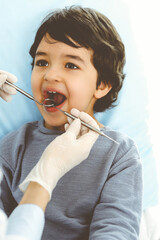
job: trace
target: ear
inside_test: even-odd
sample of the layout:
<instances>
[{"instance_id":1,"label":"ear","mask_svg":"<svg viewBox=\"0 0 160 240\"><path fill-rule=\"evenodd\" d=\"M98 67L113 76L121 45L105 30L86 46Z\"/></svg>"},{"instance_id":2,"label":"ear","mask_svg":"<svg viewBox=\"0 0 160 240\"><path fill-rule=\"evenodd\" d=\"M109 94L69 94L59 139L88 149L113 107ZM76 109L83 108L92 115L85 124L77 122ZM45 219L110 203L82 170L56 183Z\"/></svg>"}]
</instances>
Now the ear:
<instances>
[{"instance_id":1,"label":"ear","mask_svg":"<svg viewBox=\"0 0 160 240\"><path fill-rule=\"evenodd\" d=\"M99 86L97 88L94 95L96 99L99 99L103 97L108 94L108 93L112 88L113 87L109 85L104 83L105 82L101 82Z\"/></svg>"}]
</instances>

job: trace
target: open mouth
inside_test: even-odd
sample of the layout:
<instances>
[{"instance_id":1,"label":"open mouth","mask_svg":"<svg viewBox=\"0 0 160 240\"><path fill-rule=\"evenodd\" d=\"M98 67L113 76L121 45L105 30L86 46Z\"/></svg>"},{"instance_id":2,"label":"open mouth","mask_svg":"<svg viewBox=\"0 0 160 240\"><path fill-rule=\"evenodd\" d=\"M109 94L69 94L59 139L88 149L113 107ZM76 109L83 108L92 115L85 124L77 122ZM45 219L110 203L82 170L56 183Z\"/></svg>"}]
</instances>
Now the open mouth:
<instances>
[{"instance_id":1,"label":"open mouth","mask_svg":"<svg viewBox=\"0 0 160 240\"><path fill-rule=\"evenodd\" d=\"M45 91L44 96L45 99L43 103L47 105L49 106L47 107L53 107L50 105L54 104L54 106L58 106L60 105L66 100L66 96L58 92L54 91Z\"/></svg>"}]
</instances>

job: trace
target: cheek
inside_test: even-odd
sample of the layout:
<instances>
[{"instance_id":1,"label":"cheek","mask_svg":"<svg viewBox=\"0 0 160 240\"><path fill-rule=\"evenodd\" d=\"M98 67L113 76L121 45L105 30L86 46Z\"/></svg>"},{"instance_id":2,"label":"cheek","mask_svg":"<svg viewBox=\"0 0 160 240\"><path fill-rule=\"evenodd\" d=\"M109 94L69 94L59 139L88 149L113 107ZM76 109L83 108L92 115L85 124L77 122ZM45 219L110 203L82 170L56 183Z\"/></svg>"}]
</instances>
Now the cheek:
<instances>
[{"instance_id":1,"label":"cheek","mask_svg":"<svg viewBox=\"0 0 160 240\"><path fill-rule=\"evenodd\" d=\"M71 101L71 99L77 102L82 95L85 95L85 89L86 91L85 86L82 82L71 82L73 83L68 86L69 97Z\"/></svg>"},{"instance_id":2,"label":"cheek","mask_svg":"<svg viewBox=\"0 0 160 240\"><path fill-rule=\"evenodd\" d=\"M37 92L38 90L39 92L40 86L40 81L39 81L37 76L34 72L33 70L31 77L31 85L33 93Z\"/></svg>"},{"instance_id":3,"label":"cheek","mask_svg":"<svg viewBox=\"0 0 160 240\"><path fill-rule=\"evenodd\" d=\"M36 89L36 84L32 76L31 78L31 86L33 94L34 96Z\"/></svg>"},{"instance_id":4,"label":"cheek","mask_svg":"<svg viewBox=\"0 0 160 240\"><path fill-rule=\"evenodd\" d=\"M78 84L74 86L72 85L70 89L69 90L69 103L71 107L76 107L80 110L84 110L85 108L89 103L94 96L94 94L96 87L94 85L90 84Z\"/></svg>"},{"instance_id":5,"label":"cheek","mask_svg":"<svg viewBox=\"0 0 160 240\"><path fill-rule=\"evenodd\" d=\"M31 86L33 87L35 83L35 76L34 71L32 71L31 78Z\"/></svg>"}]
</instances>

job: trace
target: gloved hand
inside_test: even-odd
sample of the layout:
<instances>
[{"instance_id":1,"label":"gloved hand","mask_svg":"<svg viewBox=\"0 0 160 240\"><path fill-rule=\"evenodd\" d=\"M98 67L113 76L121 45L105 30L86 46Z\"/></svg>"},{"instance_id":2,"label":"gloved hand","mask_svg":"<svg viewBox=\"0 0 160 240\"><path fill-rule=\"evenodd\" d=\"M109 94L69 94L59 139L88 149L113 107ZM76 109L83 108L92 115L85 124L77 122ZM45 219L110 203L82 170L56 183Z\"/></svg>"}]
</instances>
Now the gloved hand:
<instances>
[{"instance_id":1,"label":"gloved hand","mask_svg":"<svg viewBox=\"0 0 160 240\"><path fill-rule=\"evenodd\" d=\"M85 127L81 128L81 123L79 119L75 119L68 127L68 124L65 126L66 132L55 139L50 143L44 151L39 161L19 187L24 193L30 181L36 182L43 186L49 193L51 198L52 191L56 185L59 179L67 172L87 158L93 145L98 138L98 134L89 129ZM76 109L72 109L71 113L96 128L99 129L98 125L94 119L86 113L80 112Z\"/></svg>"},{"instance_id":2,"label":"gloved hand","mask_svg":"<svg viewBox=\"0 0 160 240\"><path fill-rule=\"evenodd\" d=\"M16 89L15 89L12 87L6 84L5 83L6 80L11 81L9 82L13 83L17 82L17 77L14 75L5 71L0 70L0 97L6 101L8 102L11 101L12 98L11 95L16 94Z\"/></svg>"}]
</instances>

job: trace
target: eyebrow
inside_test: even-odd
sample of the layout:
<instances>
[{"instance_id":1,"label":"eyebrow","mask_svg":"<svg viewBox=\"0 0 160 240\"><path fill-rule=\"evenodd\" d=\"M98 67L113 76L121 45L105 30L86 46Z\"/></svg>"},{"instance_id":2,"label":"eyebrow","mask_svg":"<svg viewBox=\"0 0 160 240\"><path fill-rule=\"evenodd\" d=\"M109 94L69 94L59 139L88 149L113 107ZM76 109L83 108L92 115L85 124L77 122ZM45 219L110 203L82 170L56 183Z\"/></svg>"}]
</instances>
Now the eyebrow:
<instances>
[{"instance_id":1,"label":"eyebrow","mask_svg":"<svg viewBox=\"0 0 160 240\"><path fill-rule=\"evenodd\" d=\"M35 57L38 56L46 56L47 54L47 53L39 51L37 53L36 51Z\"/></svg>"},{"instance_id":2,"label":"eyebrow","mask_svg":"<svg viewBox=\"0 0 160 240\"><path fill-rule=\"evenodd\" d=\"M85 65L85 64L84 60L80 57L76 55L65 55L65 57L71 58L77 60L81 62Z\"/></svg>"},{"instance_id":3,"label":"eyebrow","mask_svg":"<svg viewBox=\"0 0 160 240\"><path fill-rule=\"evenodd\" d=\"M80 57L76 55L66 54L68 55L64 55L62 56L66 57L77 60L81 62L85 65L85 61ZM37 51L35 55L35 57L40 56L46 56L49 54L45 53L47 52Z\"/></svg>"}]
</instances>

